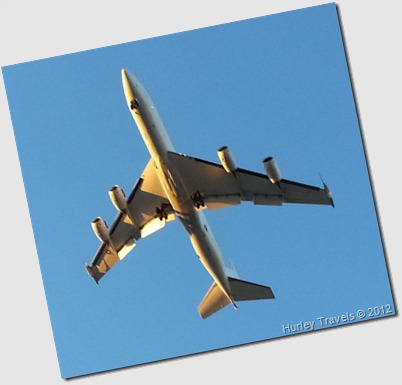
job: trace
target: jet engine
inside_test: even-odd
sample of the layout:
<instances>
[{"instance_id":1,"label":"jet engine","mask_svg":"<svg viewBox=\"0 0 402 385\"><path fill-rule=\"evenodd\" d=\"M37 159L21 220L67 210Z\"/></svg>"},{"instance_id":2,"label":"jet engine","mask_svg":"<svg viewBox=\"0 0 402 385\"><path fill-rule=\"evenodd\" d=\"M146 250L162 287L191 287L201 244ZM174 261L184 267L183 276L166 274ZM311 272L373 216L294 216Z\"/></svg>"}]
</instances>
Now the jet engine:
<instances>
[{"instance_id":1,"label":"jet engine","mask_svg":"<svg viewBox=\"0 0 402 385\"><path fill-rule=\"evenodd\" d=\"M96 217L91 223L92 228L95 234L101 242L106 243L110 243L110 235L106 222L100 217Z\"/></svg>"},{"instance_id":2,"label":"jet engine","mask_svg":"<svg viewBox=\"0 0 402 385\"><path fill-rule=\"evenodd\" d=\"M117 185L116 185L109 189L109 196L113 204L119 212L127 213L127 203L125 195L123 190Z\"/></svg>"},{"instance_id":3,"label":"jet engine","mask_svg":"<svg viewBox=\"0 0 402 385\"><path fill-rule=\"evenodd\" d=\"M231 173L236 171L237 167L235 163L234 159L228 147L229 146L224 146L219 149L218 150L218 156L224 168L227 173Z\"/></svg>"},{"instance_id":4,"label":"jet engine","mask_svg":"<svg viewBox=\"0 0 402 385\"><path fill-rule=\"evenodd\" d=\"M267 175L272 184L278 184L282 178L278 167L273 157L268 157L263 160L263 164Z\"/></svg>"}]
</instances>

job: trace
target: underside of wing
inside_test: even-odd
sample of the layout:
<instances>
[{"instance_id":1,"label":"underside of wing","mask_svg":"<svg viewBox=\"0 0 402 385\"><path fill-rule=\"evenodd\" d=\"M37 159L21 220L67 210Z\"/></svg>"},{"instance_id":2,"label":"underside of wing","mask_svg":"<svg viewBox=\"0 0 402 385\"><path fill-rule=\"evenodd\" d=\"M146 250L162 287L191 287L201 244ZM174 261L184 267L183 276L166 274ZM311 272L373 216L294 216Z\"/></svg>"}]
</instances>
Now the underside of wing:
<instances>
[{"instance_id":1,"label":"underside of wing","mask_svg":"<svg viewBox=\"0 0 402 385\"><path fill-rule=\"evenodd\" d=\"M284 203L300 203L311 204L330 205L334 207L334 204L331 193L326 185L322 188L317 187L282 179L280 182L280 186L283 191Z\"/></svg>"},{"instance_id":2,"label":"underside of wing","mask_svg":"<svg viewBox=\"0 0 402 385\"><path fill-rule=\"evenodd\" d=\"M266 175L243 169L237 168L232 172L227 172L222 165L196 158L174 153L168 154L181 173L186 182L187 187L196 205L200 208L214 209L239 204L243 201L250 201L255 204L268 205L281 205L285 203L304 203L328 205L333 205L331 194L326 185L321 188L282 179L274 184Z\"/></svg>"},{"instance_id":3,"label":"underside of wing","mask_svg":"<svg viewBox=\"0 0 402 385\"><path fill-rule=\"evenodd\" d=\"M164 227L166 221L174 220L174 214L157 176L153 160L151 159L135 186L127 200L124 198L124 194L121 189L117 190L116 186L110 190L116 195L111 195L112 201L120 211L116 217L109 231L103 221L105 229L101 233L95 230L102 243L90 265L86 265L86 269L96 282L117 262L123 259L136 245L136 240L143 238ZM101 220L99 218L93 222Z\"/></svg>"},{"instance_id":4,"label":"underside of wing","mask_svg":"<svg viewBox=\"0 0 402 385\"><path fill-rule=\"evenodd\" d=\"M127 254L122 249L119 253L110 243L103 242L100 246L93 261L90 265L86 264L85 263L85 267L92 278L93 278L97 284L106 272L111 269L115 263L124 258ZM129 252L135 246L135 242L132 238L127 244L126 248ZM131 246L130 248L127 246Z\"/></svg>"}]
</instances>

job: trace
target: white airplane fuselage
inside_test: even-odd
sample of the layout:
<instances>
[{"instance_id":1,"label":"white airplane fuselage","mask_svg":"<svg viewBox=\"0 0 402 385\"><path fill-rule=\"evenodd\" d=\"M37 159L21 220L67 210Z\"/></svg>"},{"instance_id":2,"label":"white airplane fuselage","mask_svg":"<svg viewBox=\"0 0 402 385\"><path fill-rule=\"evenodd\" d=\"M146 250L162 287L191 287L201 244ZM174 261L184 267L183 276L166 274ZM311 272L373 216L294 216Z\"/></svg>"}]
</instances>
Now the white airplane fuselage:
<instances>
[{"instance_id":1,"label":"white airplane fuselage","mask_svg":"<svg viewBox=\"0 0 402 385\"><path fill-rule=\"evenodd\" d=\"M179 171L169 157L169 152L174 152L174 148L161 119L149 95L139 81L132 75L122 69L122 79L125 96L128 106L155 165L157 175L175 213L182 223L189 234L192 245L201 262L217 284L236 309L236 305L232 296L221 253L212 232L202 211L197 210L191 197L192 191L188 191L186 184Z\"/></svg>"}]
</instances>

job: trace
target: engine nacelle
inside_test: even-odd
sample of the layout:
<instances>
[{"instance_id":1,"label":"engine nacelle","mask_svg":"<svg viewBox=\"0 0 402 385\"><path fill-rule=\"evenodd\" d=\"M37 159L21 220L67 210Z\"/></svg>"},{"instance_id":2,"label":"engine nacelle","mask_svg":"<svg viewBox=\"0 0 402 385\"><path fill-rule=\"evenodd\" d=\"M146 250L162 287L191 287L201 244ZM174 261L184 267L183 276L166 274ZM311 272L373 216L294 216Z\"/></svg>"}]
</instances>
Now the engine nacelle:
<instances>
[{"instance_id":1,"label":"engine nacelle","mask_svg":"<svg viewBox=\"0 0 402 385\"><path fill-rule=\"evenodd\" d=\"M116 185L109 189L109 196L113 204L119 212L127 213L127 201L124 192L119 186Z\"/></svg>"},{"instance_id":2,"label":"engine nacelle","mask_svg":"<svg viewBox=\"0 0 402 385\"><path fill-rule=\"evenodd\" d=\"M106 222L100 217L96 217L91 223L92 228L95 234L101 242L106 243L110 243L111 240L109 231Z\"/></svg>"},{"instance_id":3,"label":"engine nacelle","mask_svg":"<svg viewBox=\"0 0 402 385\"><path fill-rule=\"evenodd\" d=\"M267 175L271 183L275 184L279 183L282 178L278 167L273 157L268 157L262 161Z\"/></svg>"},{"instance_id":4,"label":"engine nacelle","mask_svg":"<svg viewBox=\"0 0 402 385\"><path fill-rule=\"evenodd\" d=\"M228 147L229 146L225 146L218 149L218 156L220 160L222 165L227 173L231 173L236 171L237 167L235 163L234 159Z\"/></svg>"}]
</instances>

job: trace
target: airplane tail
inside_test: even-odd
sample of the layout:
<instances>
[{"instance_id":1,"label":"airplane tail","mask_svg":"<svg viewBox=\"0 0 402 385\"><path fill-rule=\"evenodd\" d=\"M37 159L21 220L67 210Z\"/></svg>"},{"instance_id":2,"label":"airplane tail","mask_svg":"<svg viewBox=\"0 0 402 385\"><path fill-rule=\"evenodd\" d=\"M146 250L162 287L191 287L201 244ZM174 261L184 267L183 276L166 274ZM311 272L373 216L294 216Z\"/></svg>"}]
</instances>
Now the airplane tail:
<instances>
[{"instance_id":1,"label":"airplane tail","mask_svg":"<svg viewBox=\"0 0 402 385\"><path fill-rule=\"evenodd\" d=\"M228 277L231 295L234 301L242 301L264 299L271 299L275 298L273 293L270 287L265 286L241 280L236 278ZM227 305L232 302L225 294L215 282L214 282L198 307L198 311L201 317L204 319L225 307Z\"/></svg>"}]
</instances>

